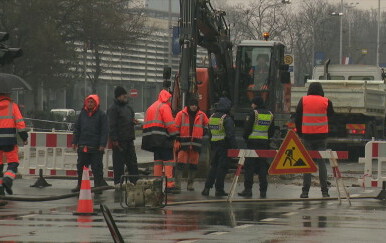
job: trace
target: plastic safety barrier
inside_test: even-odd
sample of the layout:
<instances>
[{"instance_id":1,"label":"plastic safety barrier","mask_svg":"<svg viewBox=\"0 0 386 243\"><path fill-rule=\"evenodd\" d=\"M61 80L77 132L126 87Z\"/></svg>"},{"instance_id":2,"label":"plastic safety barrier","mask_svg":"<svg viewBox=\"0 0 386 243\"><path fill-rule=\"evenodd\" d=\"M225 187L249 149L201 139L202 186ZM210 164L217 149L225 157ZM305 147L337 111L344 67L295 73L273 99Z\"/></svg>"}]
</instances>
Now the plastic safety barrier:
<instances>
[{"instance_id":1,"label":"plastic safety barrier","mask_svg":"<svg viewBox=\"0 0 386 243\"><path fill-rule=\"evenodd\" d=\"M386 141L375 141L373 137L373 140L369 142L365 145L365 158L359 158L358 163L364 164L364 173L362 177L358 181L362 187L382 187L383 181L386 181L386 176L382 175L382 163L386 162ZM373 178L373 160L377 160L377 175L376 179Z\"/></svg>"},{"instance_id":2,"label":"plastic safety barrier","mask_svg":"<svg viewBox=\"0 0 386 243\"><path fill-rule=\"evenodd\" d=\"M60 132L29 132L28 144L20 148L21 155L20 158L19 172L23 175L39 175L39 170L42 169L44 176L77 176L77 171L76 167L77 161L77 154L72 147L72 140L73 136L72 133ZM107 148L105 151L103 162L104 177L113 178L113 171L107 169L112 166L111 149Z\"/></svg>"}]
</instances>

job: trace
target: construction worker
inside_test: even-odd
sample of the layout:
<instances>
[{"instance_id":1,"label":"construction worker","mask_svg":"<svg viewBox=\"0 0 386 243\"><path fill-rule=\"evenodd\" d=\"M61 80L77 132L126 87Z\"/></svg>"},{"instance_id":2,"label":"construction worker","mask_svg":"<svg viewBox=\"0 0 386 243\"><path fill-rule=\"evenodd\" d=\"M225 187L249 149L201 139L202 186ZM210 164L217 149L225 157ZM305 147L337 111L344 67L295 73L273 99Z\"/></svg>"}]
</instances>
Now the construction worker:
<instances>
[{"instance_id":1,"label":"construction worker","mask_svg":"<svg viewBox=\"0 0 386 243\"><path fill-rule=\"evenodd\" d=\"M187 191L194 191L193 184L197 168L202 142L202 138L204 135L208 125L208 119L205 113L199 110L198 100L193 97L187 102L187 106L182 111L178 112L175 119L179 134L175 142L174 151L176 155L175 182L176 190L181 190L181 180L184 171L185 165L189 166L188 171L188 176Z\"/></svg>"},{"instance_id":2,"label":"construction worker","mask_svg":"<svg viewBox=\"0 0 386 243\"><path fill-rule=\"evenodd\" d=\"M303 96L297 104L295 121L297 132L302 139L303 143L308 150L322 151L326 150L326 138L328 137L329 127L329 123L334 113L332 102L327 98L324 97L324 92L321 83L317 82L312 82L308 89L307 96ZM319 171L319 179L323 198L324 197L329 197L328 191L327 174L325 160L320 159L317 160ZM311 184L311 174L306 172L303 176L303 186L300 198L308 198L308 195Z\"/></svg>"},{"instance_id":3,"label":"construction worker","mask_svg":"<svg viewBox=\"0 0 386 243\"><path fill-rule=\"evenodd\" d=\"M176 189L173 174L173 169L175 164L173 156L173 146L174 140L178 132L175 123L172 113L170 100L172 96L169 92L164 89L159 92L158 100L153 103L147 110L145 116L143 127L142 146L140 147L144 150L149 151L154 153L154 176L163 176L163 170L167 178L167 192L174 193L179 191Z\"/></svg>"},{"instance_id":4,"label":"construction worker","mask_svg":"<svg viewBox=\"0 0 386 243\"><path fill-rule=\"evenodd\" d=\"M103 177L103 163L102 163L104 151L108 140L108 130L107 115L99 108L100 102L99 96L94 94L85 98L84 102L84 106L79 115L75 124L74 128L72 145L74 149L77 149L78 156L77 167L78 178L77 185L71 192L76 192L80 190L84 166L89 167L90 164L94 178L94 187L106 186L107 184Z\"/></svg>"},{"instance_id":5,"label":"construction worker","mask_svg":"<svg viewBox=\"0 0 386 243\"><path fill-rule=\"evenodd\" d=\"M237 148L235 133L234 122L232 118L229 114L231 107L231 102L227 97L222 97L216 105L215 109L215 113L210 117L209 122L209 130L211 138L211 166L205 183L205 187L201 195L208 196L211 189L215 183L216 192L215 193L216 196L225 196L229 195L224 191L224 180L228 169L229 159L227 155L227 149Z\"/></svg>"},{"instance_id":6,"label":"construction worker","mask_svg":"<svg viewBox=\"0 0 386 243\"><path fill-rule=\"evenodd\" d=\"M262 96L263 100L266 101L268 96L268 86L269 66L268 64L269 60L269 56L266 54L259 54L256 58L256 65L251 67L249 73L251 81L250 85L248 87L247 93L247 97L251 100L255 97L257 92L258 94Z\"/></svg>"},{"instance_id":7,"label":"construction worker","mask_svg":"<svg viewBox=\"0 0 386 243\"><path fill-rule=\"evenodd\" d=\"M251 106L253 110L247 115L244 127L243 137L247 144L247 148L255 150L257 149L268 150L270 139L273 135L274 131L274 121L272 113L268 110L265 107L263 100L259 95L252 100ZM260 191L260 198L266 198L266 194L268 185L267 177L269 165L265 158L246 158L244 166L244 190L240 193L238 193L239 196L248 197L252 197L253 178L255 173L257 173L259 177Z\"/></svg>"},{"instance_id":8,"label":"construction worker","mask_svg":"<svg viewBox=\"0 0 386 243\"><path fill-rule=\"evenodd\" d=\"M109 122L109 131L110 139L112 143L113 157L114 183L116 185L120 184L122 175L124 175L125 164L130 175L138 175L138 169L137 158L134 144L135 136L135 130L134 126L139 122L135 118L135 114L132 108L128 103L127 91L122 86L117 86L114 91L114 95L115 97L114 102L107 111ZM134 183L139 178L129 177L130 182Z\"/></svg>"},{"instance_id":9,"label":"construction worker","mask_svg":"<svg viewBox=\"0 0 386 243\"><path fill-rule=\"evenodd\" d=\"M17 140L17 133L23 141L24 146L28 143L28 134L26 131L26 126L21 113L17 104L13 102L10 96L10 92L8 93L0 93L0 195L5 195L4 189L8 194L12 195L13 193L12 187L13 181L16 177L17 169L19 165L18 149ZM4 164L3 158L4 154L8 164L7 169L3 174Z\"/></svg>"}]
</instances>

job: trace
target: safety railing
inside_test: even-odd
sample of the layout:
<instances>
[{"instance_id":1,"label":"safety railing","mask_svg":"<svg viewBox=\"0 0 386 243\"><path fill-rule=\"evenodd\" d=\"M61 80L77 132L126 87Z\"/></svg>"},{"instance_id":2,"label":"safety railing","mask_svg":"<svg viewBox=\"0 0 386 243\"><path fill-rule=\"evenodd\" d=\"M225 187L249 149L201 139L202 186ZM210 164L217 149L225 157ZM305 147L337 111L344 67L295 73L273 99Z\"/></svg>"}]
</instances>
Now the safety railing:
<instances>
[{"instance_id":1,"label":"safety railing","mask_svg":"<svg viewBox=\"0 0 386 243\"><path fill-rule=\"evenodd\" d=\"M48 176L77 176L77 171L76 167L77 161L77 153L72 147L72 140L73 136L72 133L64 132L38 132L30 131L29 134L28 144L20 148L20 159L19 172L23 175L39 175L39 170L43 170L43 175ZM110 147L105 152L103 160L103 164L104 176L111 178L113 177L113 171L109 170L112 165L112 153Z\"/></svg>"},{"instance_id":2,"label":"safety railing","mask_svg":"<svg viewBox=\"0 0 386 243\"><path fill-rule=\"evenodd\" d=\"M372 141L368 142L365 146L365 158L359 158L358 162L361 164L364 164L364 173L360 179L358 179L359 184L363 187L382 187L382 182L386 180L386 175L382 175L382 164L386 162L386 141L376 141L373 137ZM377 174L375 180L373 177L373 161L377 161Z\"/></svg>"}]
</instances>

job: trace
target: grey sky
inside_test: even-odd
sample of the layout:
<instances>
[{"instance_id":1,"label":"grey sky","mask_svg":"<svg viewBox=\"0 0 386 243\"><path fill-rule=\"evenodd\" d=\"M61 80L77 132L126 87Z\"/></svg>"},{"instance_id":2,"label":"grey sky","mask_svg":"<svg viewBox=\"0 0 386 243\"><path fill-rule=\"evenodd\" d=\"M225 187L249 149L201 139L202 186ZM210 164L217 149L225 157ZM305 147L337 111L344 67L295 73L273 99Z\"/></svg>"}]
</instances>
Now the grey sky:
<instances>
[{"instance_id":1,"label":"grey sky","mask_svg":"<svg viewBox=\"0 0 386 243\"><path fill-rule=\"evenodd\" d=\"M377 9L378 7L378 0L344 0L343 2L346 4L351 4L351 3L355 4L357 8L369 10L370 9ZM156 9L160 10L167 11L168 9L169 0L144 0L148 7L152 9ZM246 4L254 0L213 0L211 1L221 5L222 1L232 5L233 4L237 4L242 3ZM178 12L179 10L179 0L171 0L173 12ZM301 8L301 3L305 0L291 0L293 8ZM380 0L381 6L381 11L386 11L386 0ZM341 0L328 0L328 2L332 3L336 3L340 4ZM319 1L317 0L307 0L310 1ZM281 0L276 0L279 1Z\"/></svg>"}]
</instances>

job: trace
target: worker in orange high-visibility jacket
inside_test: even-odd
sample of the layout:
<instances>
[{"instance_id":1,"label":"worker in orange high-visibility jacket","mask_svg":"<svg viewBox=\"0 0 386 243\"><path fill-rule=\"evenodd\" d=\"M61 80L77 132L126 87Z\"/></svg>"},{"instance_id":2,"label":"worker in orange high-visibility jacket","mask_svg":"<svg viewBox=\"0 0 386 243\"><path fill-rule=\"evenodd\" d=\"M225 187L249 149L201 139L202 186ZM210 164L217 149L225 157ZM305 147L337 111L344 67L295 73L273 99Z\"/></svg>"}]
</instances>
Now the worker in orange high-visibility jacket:
<instances>
[{"instance_id":1,"label":"worker in orange high-visibility jacket","mask_svg":"<svg viewBox=\"0 0 386 243\"><path fill-rule=\"evenodd\" d=\"M172 96L167 90L161 90L158 97L158 100L153 103L147 110L145 116L143 127L142 144L141 148L144 150L149 151L154 153L154 176L163 176L163 170L167 179L167 191L173 193L176 191L174 182L173 169L175 164L173 156L173 142L178 132L175 123L172 113L170 100Z\"/></svg>"},{"instance_id":2,"label":"worker in orange high-visibility jacket","mask_svg":"<svg viewBox=\"0 0 386 243\"><path fill-rule=\"evenodd\" d=\"M307 95L302 97L299 102L296 109L295 123L297 132L301 137L304 144L307 150L311 150L322 151L326 150L326 141L329 131L329 124L334 114L333 104L328 98L324 97L324 92L321 83L317 82L312 82L308 89ZM319 159L317 160L319 171L319 177L322 194L323 197L329 197L328 190L326 164L324 159ZM303 176L303 185L302 192L300 196L302 198L308 198L308 194L311 184L311 174L306 172Z\"/></svg>"},{"instance_id":3,"label":"worker in orange high-visibility jacket","mask_svg":"<svg viewBox=\"0 0 386 243\"><path fill-rule=\"evenodd\" d=\"M13 194L12 188L13 182L16 176L17 170L19 163L18 153L17 136L17 132L26 146L27 142L28 134L26 131L26 126L18 106L16 103L14 103L10 97L10 93L0 93L0 195L4 195L4 189L9 194ZM3 158L4 154L8 164L7 169L3 174L4 164Z\"/></svg>"},{"instance_id":4,"label":"worker in orange high-visibility jacket","mask_svg":"<svg viewBox=\"0 0 386 243\"><path fill-rule=\"evenodd\" d=\"M175 121L176 121L176 125L179 131L179 135L175 142L174 151L176 155L176 159L175 180L176 190L181 190L181 181L185 165L189 165L188 172L188 176L187 191L194 191L193 183L197 169L200 151L202 143L202 139L208 128L208 124L209 120L205 113L199 110L198 101L196 97L192 97L188 102L186 107L181 111L177 113Z\"/></svg>"}]
</instances>

